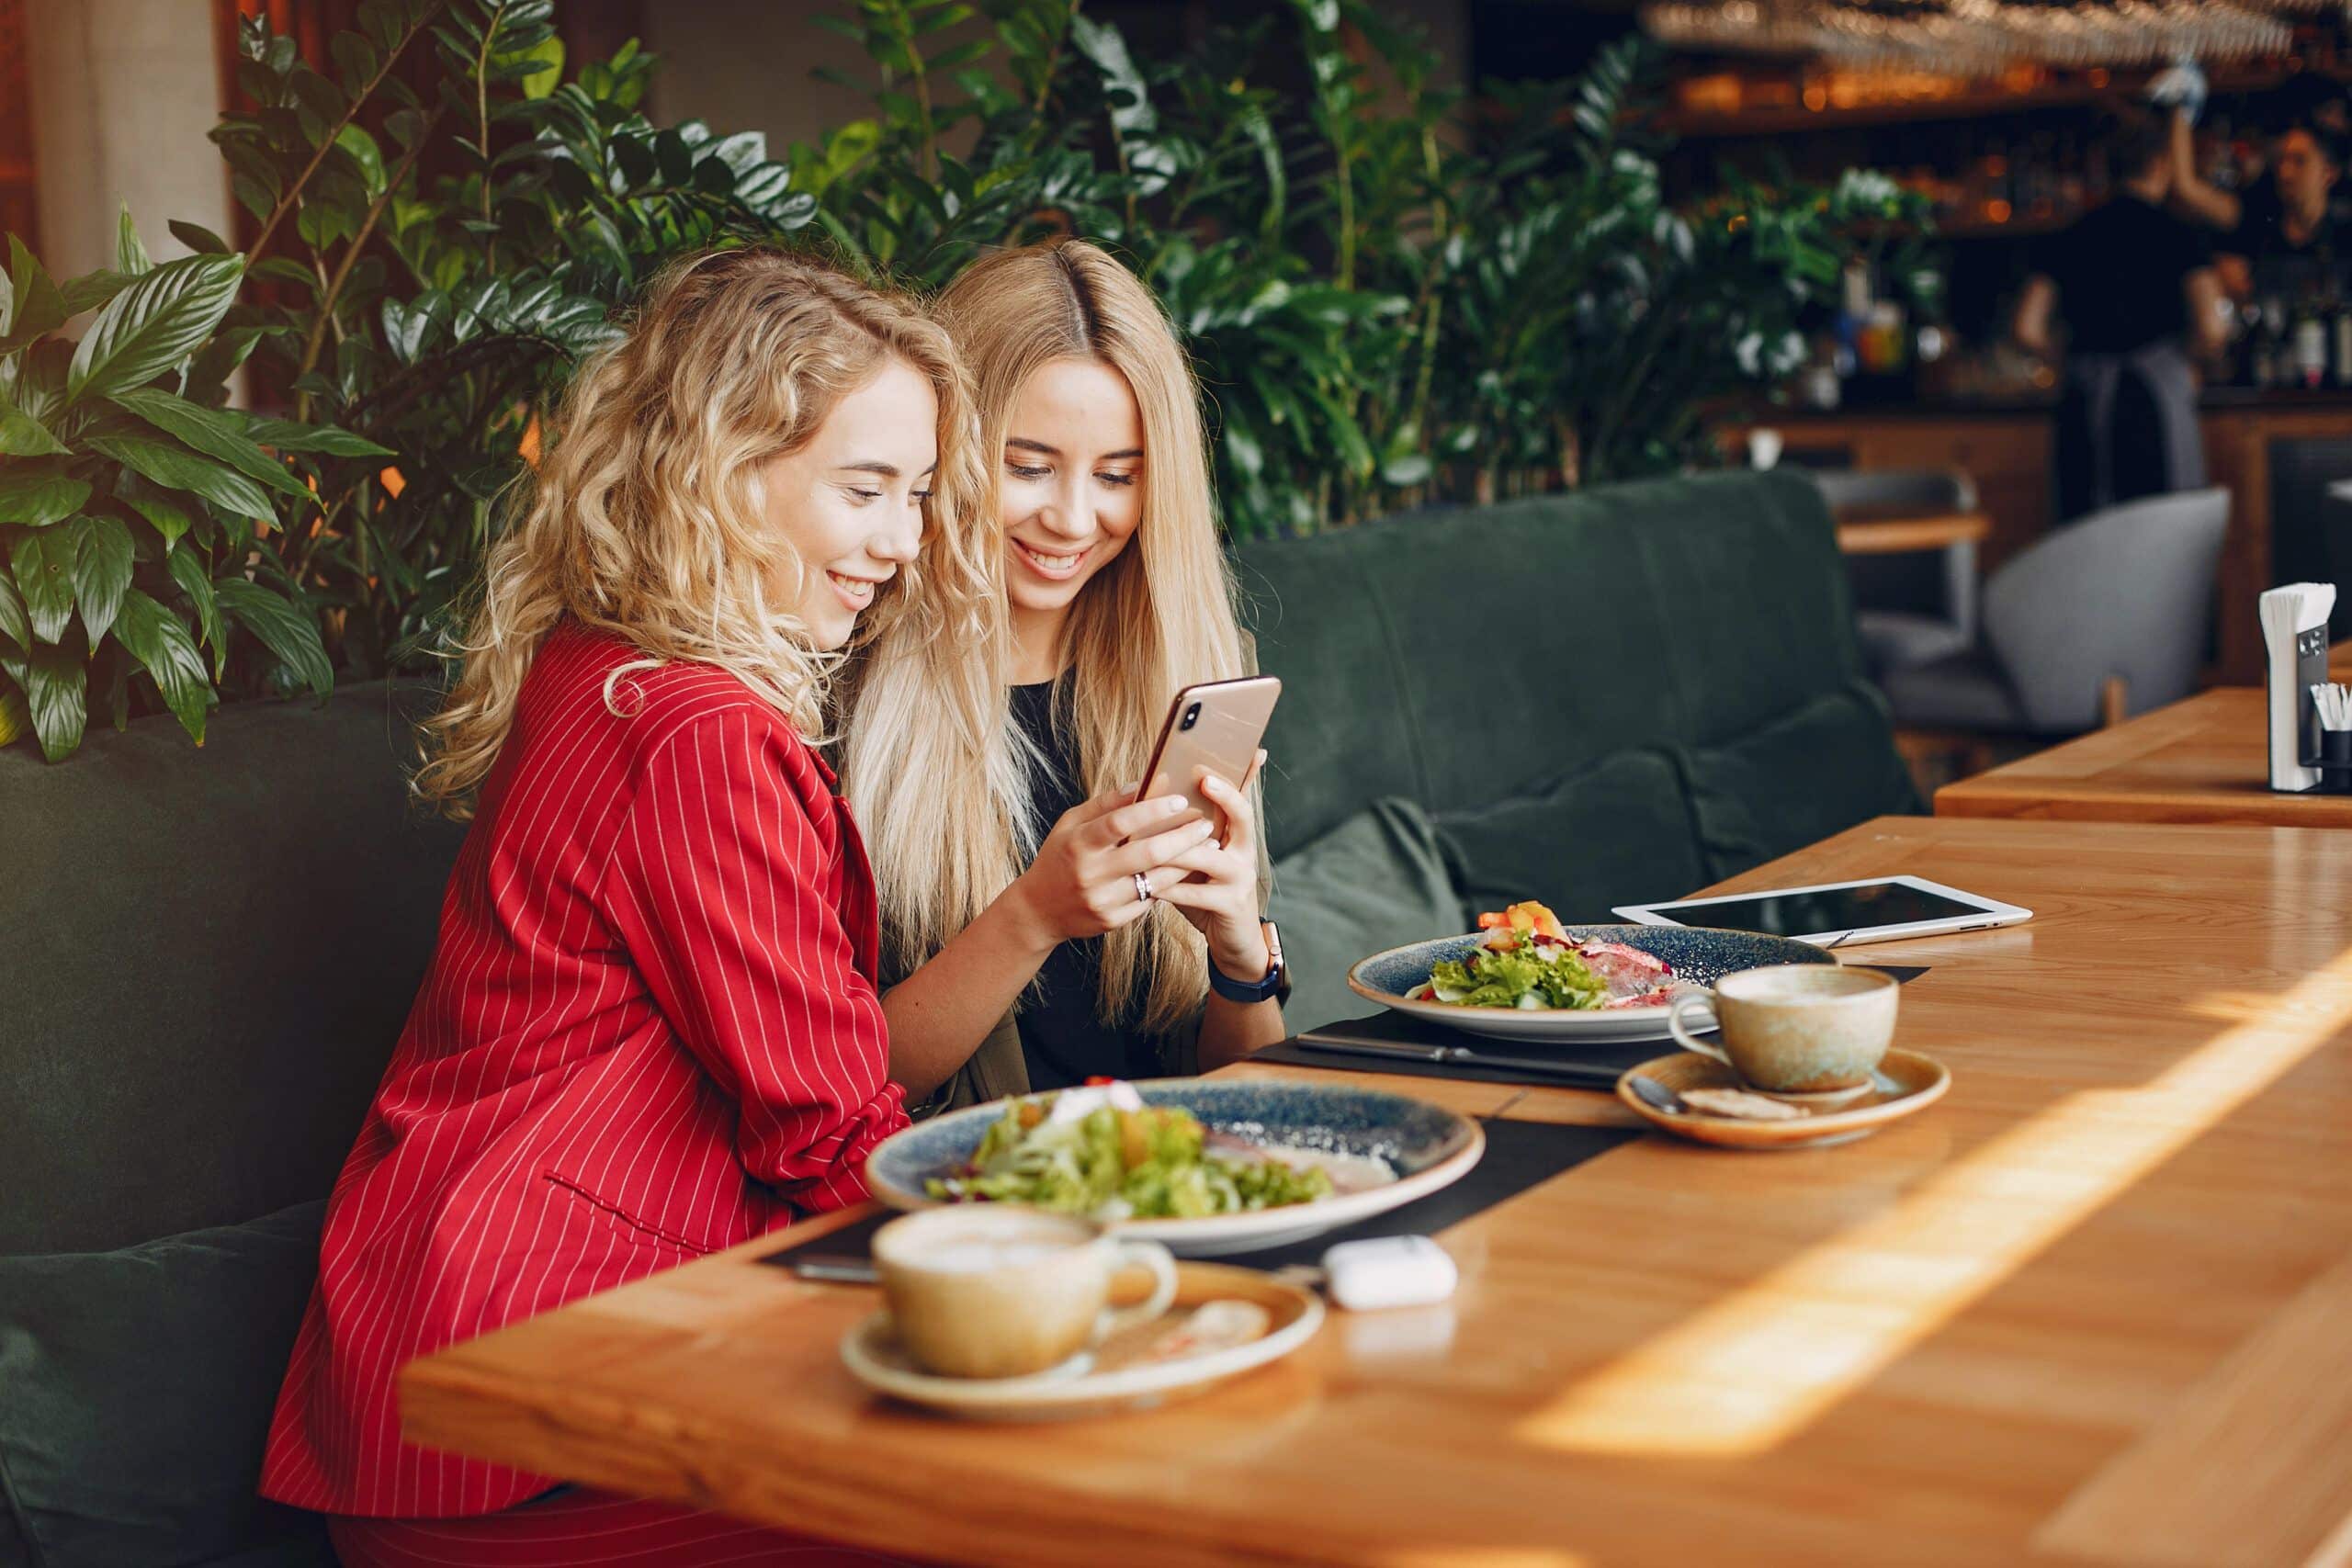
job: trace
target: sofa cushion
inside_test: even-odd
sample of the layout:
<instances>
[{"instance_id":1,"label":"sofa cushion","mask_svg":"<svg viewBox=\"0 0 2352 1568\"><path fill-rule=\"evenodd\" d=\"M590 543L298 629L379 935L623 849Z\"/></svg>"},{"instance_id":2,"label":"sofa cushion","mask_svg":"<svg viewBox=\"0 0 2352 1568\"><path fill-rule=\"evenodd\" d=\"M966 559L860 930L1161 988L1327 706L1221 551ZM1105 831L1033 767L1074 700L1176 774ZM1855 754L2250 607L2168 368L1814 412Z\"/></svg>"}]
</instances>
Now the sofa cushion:
<instances>
[{"instance_id":1,"label":"sofa cushion","mask_svg":"<svg viewBox=\"0 0 2352 1568\"><path fill-rule=\"evenodd\" d=\"M1545 902L1566 921L1613 922L1616 905L1679 897L1707 883L1690 799L1676 759L1665 750L1636 748L1553 781L1537 791L1473 812L1442 813L1435 819L1454 884L1464 897L1466 918L1529 897Z\"/></svg>"},{"instance_id":2,"label":"sofa cushion","mask_svg":"<svg viewBox=\"0 0 2352 1568\"><path fill-rule=\"evenodd\" d=\"M1418 797L1432 814L1486 807L1626 747L1669 739L1677 714L1650 653L1668 619L1639 528L1631 525L1635 502L1577 495L1387 519L1354 530L1356 553L1399 652L1394 687L1375 687L1358 675L1340 700L1405 707L1425 783Z\"/></svg>"},{"instance_id":3,"label":"sofa cushion","mask_svg":"<svg viewBox=\"0 0 2352 1568\"><path fill-rule=\"evenodd\" d=\"M201 1562L242 1551L241 1561L331 1564L335 1562L318 1517L262 1501L254 1493L271 1411L314 1276L323 1201L311 1201L243 1224L195 1232L111 1252L0 1258L0 1488L28 1560L56 1568L120 1568Z\"/></svg>"},{"instance_id":4,"label":"sofa cushion","mask_svg":"<svg viewBox=\"0 0 2352 1568\"><path fill-rule=\"evenodd\" d=\"M1792 471L1756 475L1713 475L1593 491L1581 498L1609 507L1618 525L1637 533L1663 613L1626 646L1627 661L1607 672L1639 684L1675 709L1679 737L1691 745L1717 746L1860 674L1849 588L1831 517L1815 485Z\"/></svg>"},{"instance_id":5,"label":"sofa cushion","mask_svg":"<svg viewBox=\"0 0 2352 1568\"><path fill-rule=\"evenodd\" d=\"M1421 795L1426 783L1403 706L1394 698L1398 678L1396 644L1358 558L1353 529L1247 547L1234 558L1245 618L1255 638L1259 668L1283 678L1285 686L1266 734L1266 829L1269 852L1278 859L1302 848L1386 795Z\"/></svg>"},{"instance_id":6,"label":"sofa cushion","mask_svg":"<svg viewBox=\"0 0 2352 1568\"><path fill-rule=\"evenodd\" d=\"M1383 799L1322 837L1274 863L1269 913L1280 929L1293 989L1283 1011L1292 1032L1377 1010L1347 987L1346 974L1358 960L1388 948L1462 930L1460 899L1449 879L1434 830L1419 807L1408 799Z\"/></svg>"},{"instance_id":7,"label":"sofa cushion","mask_svg":"<svg viewBox=\"0 0 2352 1568\"><path fill-rule=\"evenodd\" d=\"M421 816L407 799L402 768L415 757L413 719L429 708L431 694L374 686L340 689L329 702L255 701L223 707L197 749L168 716L90 736L78 754L52 766L24 747L0 748L0 821L6 821L6 874L0 882L0 1254L93 1251L241 1219L326 1193L353 1140L431 953L441 899L461 829Z\"/></svg>"},{"instance_id":8,"label":"sofa cushion","mask_svg":"<svg viewBox=\"0 0 2352 1568\"><path fill-rule=\"evenodd\" d=\"M1917 812L1920 799L1894 743L1886 708L1875 691L1858 680L1828 692L1722 746L1691 749L1685 763L1709 878L1730 876L1879 815Z\"/></svg>"},{"instance_id":9,"label":"sofa cushion","mask_svg":"<svg viewBox=\"0 0 2352 1568\"><path fill-rule=\"evenodd\" d=\"M1237 551L1236 565L1261 667L1286 682L1269 735L1268 843L1280 857L1385 796L1411 796L1432 812L1472 812L1543 790L1558 778L1630 750L1721 745L1860 673L1847 585L1829 514L1815 486L1794 475L1726 474L1608 486L1486 506L1431 509L1305 538L1255 542Z\"/></svg>"}]
</instances>

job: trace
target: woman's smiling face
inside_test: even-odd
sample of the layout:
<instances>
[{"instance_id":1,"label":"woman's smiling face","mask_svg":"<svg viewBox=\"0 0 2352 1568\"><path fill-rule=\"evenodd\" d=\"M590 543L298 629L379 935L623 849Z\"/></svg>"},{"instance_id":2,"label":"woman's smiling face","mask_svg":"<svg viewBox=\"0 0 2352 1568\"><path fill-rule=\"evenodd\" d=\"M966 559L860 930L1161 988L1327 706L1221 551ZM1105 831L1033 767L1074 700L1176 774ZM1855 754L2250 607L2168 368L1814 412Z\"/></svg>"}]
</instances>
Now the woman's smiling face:
<instances>
[{"instance_id":1,"label":"woman's smiling face","mask_svg":"<svg viewBox=\"0 0 2352 1568\"><path fill-rule=\"evenodd\" d=\"M839 649L850 640L858 615L869 606L900 565L915 559L937 459L936 394L923 375L895 357L883 365L869 382L842 398L812 437L797 451L769 460L763 476L767 524L791 542L803 565L793 598L792 604L818 650Z\"/></svg>"},{"instance_id":2,"label":"woman's smiling face","mask_svg":"<svg viewBox=\"0 0 2352 1568\"><path fill-rule=\"evenodd\" d=\"M1023 384L1009 419L997 490L1007 544L1006 583L1017 616L1059 618L1084 588L1127 545L1141 519L1146 457L1142 415L1133 389L1117 371L1095 360L1068 357L1048 361Z\"/></svg>"}]
</instances>

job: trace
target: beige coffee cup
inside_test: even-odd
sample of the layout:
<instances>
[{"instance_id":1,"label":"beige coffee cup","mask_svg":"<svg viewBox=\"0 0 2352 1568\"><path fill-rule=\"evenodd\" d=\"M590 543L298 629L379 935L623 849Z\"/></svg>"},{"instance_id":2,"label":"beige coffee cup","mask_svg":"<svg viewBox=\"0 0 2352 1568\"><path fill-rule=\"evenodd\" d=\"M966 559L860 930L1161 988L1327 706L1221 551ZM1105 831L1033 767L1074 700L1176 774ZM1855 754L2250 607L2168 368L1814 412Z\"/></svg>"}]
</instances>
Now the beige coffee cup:
<instances>
[{"instance_id":1,"label":"beige coffee cup","mask_svg":"<svg viewBox=\"0 0 2352 1568\"><path fill-rule=\"evenodd\" d=\"M1900 989L1897 980L1881 970L1817 964L1781 964L1737 972L1719 978L1713 987L1692 987L1678 991L1668 1008L1672 1037L1686 1049L1725 1062L1749 1087L1770 1094L1853 1098L1867 1090L1894 1035ZM1698 1039L1685 1024L1685 1015L1701 1010L1711 1010L1720 1029L1720 1043Z\"/></svg>"},{"instance_id":2,"label":"beige coffee cup","mask_svg":"<svg viewBox=\"0 0 2352 1568\"><path fill-rule=\"evenodd\" d=\"M876 1232L871 1249L898 1337L917 1362L936 1375L999 1379L1043 1372L1121 1329L1156 1318L1167 1312L1177 1290L1174 1262L1167 1248L1153 1242L1118 1239L1094 1221L1008 1204L944 1207L898 1218ZM1149 1297L1137 1305L1115 1309L1107 1306L1115 1279L1136 1270L1151 1276Z\"/></svg>"}]
</instances>

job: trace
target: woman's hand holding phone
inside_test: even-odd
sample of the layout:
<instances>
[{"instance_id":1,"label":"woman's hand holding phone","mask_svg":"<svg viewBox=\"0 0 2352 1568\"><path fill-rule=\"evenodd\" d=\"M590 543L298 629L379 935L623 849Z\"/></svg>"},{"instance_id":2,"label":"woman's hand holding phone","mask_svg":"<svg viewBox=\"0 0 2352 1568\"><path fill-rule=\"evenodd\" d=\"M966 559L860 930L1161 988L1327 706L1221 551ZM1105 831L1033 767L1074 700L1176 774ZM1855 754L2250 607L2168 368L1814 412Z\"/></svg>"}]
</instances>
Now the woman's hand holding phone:
<instances>
[{"instance_id":1,"label":"woman's hand holding phone","mask_svg":"<svg viewBox=\"0 0 2352 1568\"><path fill-rule=\"evenodd\" d=\"M1204 935L1218 971L1241 981L1253 980L1266 973L1271 961L1261 925L1258 857L1259 827L1247 789L1265 761L1267 753L1261 749L1239 786L1204 768L1199 771L1196 787L1222 814L1221 833L1180 852L1167 863L1189 874L1161 890L1158 897L1179 908Z\"/></svg>"},{"instance_id":2,"label":"woman's hand holding phone","mask_svg":"<svg viewBox=\"0 0 2352 1568\"><path fill-rule=\"evenodd\" d=\"M1062 814L1048 833L1031 865L1009 890L1021 899L1042 947L1048 949L1063 941L1098 936L1133 921L1150 909L1150 901L1138 897L1136 877L1142 874L1154 898L1162 896L1193 874L1191 867L1179 865L1182 856L1208 843L1218 824L1195 818L1164 829L1160 825L1186 811L1191 802L1181 793L1135 801L1131 786L1103 792Z\"/></svg>"}]
</instances>

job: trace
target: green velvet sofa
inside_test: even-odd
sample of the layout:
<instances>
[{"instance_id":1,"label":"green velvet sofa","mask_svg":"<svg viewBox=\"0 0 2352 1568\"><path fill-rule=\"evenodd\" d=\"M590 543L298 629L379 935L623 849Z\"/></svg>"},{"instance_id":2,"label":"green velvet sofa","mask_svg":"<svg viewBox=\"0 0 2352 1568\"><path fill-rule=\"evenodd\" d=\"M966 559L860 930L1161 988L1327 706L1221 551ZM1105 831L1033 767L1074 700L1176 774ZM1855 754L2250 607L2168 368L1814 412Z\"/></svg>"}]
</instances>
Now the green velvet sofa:
<instances>
[{"instance_id":1,"label":"green velvet sofa","mask_svg":"<svg viewBox=\"0 0 2352 1568\"><path fill-rule=\"evenodd\" d=\"M343 690L329 704L257 703L220 710L200 750L166 719L100 735L54 768L17 747L0 752L6 874L0 886L0 1564L330 1563L318 1522L251 1497L263 1427L311 1277L320 1208L422 976L458 830L413 812L401 784L420 697L375 686ZM1861 682L1844 580L1819 495L1803 480L1745 476L1662 482L1399 520L1239 552L1261 665L1286 682L1270 744L1269 830L1305 1021L1360 1011L1339 981L1348 962L1380 946L1460 927L1467 913L1513 897L1543 897L1577 919L1634 897L1671 896L1874 814L1917 808L1878 701Z\"/></svg>"},{"instance_id":2,"label":"green velvet sofa","mask_svg":"<svg viewBox=\"0 0 2352 1568\"><path fill-rule=\"evenodd\" d=\"M1735 474L1616 486L1477 509L1445 510L1239 550L1238 567L1261 666L1285 682L1268 739L1267 830L1275 863L1272 907L1295 972L1289 1020L1300 1029L1370 1010L1344 987L1347 964L1381 948L1473 926L1477 911L1538 897L1569 920L1611 921L1615 905L1678 897L1877 815L1921 809L1877 692L1863 680L1843 566L1819 491L1798 476Z\"/></svg>"}]
</instances>

